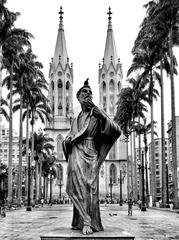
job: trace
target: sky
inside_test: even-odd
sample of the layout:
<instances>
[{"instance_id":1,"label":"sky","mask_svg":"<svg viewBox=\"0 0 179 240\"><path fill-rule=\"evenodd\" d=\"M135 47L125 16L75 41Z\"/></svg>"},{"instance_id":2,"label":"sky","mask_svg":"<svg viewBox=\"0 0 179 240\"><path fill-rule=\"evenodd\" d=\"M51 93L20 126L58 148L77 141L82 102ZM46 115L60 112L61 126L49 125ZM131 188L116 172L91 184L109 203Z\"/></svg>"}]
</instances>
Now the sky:
<instances>
[{"instance_id":1,"label":"sky","mask_svg":"<svg viewBox=\"0 0 179 240\"><path fill-rule=\"evenodd\" d=\"M21 15L16 22L16 26L27 30L33 34L32 47L34 53L38 56L38 60L42 62L44 66L43 73L48 81L49 64L54 53L59 22L59 14L60 6L62 6L64 13L63 18L66 42L69 61L73 63L74 77L74 107L78 104L75 96L77 91L83 84L87 77L90 79L90 84L92 88L94 97L93 99L96 104L99 104L98 95L99 90L98 83L98 69L104 55L105 44L107 31L108 17L107 13L110 5L112 13L112 22L117 52L122 64L123 74L123 85L125 85L126 75L127 71L131 65L132 59L131 51L138 33L140 24L145 16L145 10L142 6L149 1L143 0L84 0L53 0L49 1L39 0L7 0L7 6L9 10L20 12ZM171 116L170 109L170 83L169 79L165 79L165 106L166 110L165 119L166 123L170 121ZM179 89L179 77L175 77L176 107L176 115L179 115L177 89ZM155 104L154 117L156 121L160 122L160 109L159 111L160 100ZM179 62L179 48L174 51Z\"/></svg>"}]
</instances>

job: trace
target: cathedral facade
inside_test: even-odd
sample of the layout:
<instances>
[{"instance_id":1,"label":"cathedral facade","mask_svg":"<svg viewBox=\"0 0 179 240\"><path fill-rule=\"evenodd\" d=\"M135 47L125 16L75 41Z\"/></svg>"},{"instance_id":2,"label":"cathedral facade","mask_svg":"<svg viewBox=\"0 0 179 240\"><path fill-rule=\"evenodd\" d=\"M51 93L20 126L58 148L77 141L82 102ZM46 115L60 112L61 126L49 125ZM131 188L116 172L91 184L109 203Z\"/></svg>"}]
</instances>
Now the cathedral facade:
<instances>
[{"instance_id":1,"label":"cathedral facade","mask_svg":"<svg viewBox=\"0 0 179 240\"><path fill-rule=\"evenodd\" d=\"M63 12L61 7L59 12L60 18L56 44L53 58L50 64L49 77L49 98L52 110L52 121L48 123L45 130L48 135L54 139L55 149L57 160L55 164L57 172L57 177L54 181L53 194L53 198L57 199L61 198L65 199L68 198L66 191L66 177L67 163L64 156L62 148L62 142L70 129L70 124L74 116L73 109L73 86L74 82L73 69L73 65L69 63L69 58L67 52L63 22ZM118 57L115 42L112 26L111 10L109 7L108 16L108 23L107 32L104 55L102 62L99 66L98 74L99 94L99 105L107 114L112 120L116 111L116 105L117 99L122 87L122 81L123 77L122 70L122 66ZM122 186L122 198L126 200L127 194L127 189L126 185L127 181L126 171L127 167L127 147L126 143L120 137L110 151L100 170L99 183L99 193L101 199L107 198L115 200L119 200L120 186Z\"/></svg>"}]
</instances>

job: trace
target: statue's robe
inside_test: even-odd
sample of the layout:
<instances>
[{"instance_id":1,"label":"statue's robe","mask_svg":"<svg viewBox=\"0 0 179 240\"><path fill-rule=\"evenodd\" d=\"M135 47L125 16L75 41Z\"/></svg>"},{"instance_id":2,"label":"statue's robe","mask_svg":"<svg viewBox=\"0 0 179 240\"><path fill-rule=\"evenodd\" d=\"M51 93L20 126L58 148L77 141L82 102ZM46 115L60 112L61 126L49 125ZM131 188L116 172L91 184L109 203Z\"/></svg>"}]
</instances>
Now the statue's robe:
<instances>
[{"instance_id":1,"label":"statue's robe","mask_svg":"<svg viewBox=\"0 0 179 240\"><path fill-rule=\"evenodd\" d=\"M71 130L67 137L71 136L72 146L67 144L64 139L63 148L65 156L68 162L67 175L67 185L66 190L69 196L72 201L74 206L73 217L72 225L73 229L82 229L84 225L89 225L95 231L99 231L103 230L103 227L101 221L99 205L99 178L98 176L100 167L108 153L110 149L121 133L119 127L111 120L105 115L104 120L103 121L98 119L93 116L92 112L83 113L81 112L74 120L71 127Z\"/></svg>"}]
</instances>

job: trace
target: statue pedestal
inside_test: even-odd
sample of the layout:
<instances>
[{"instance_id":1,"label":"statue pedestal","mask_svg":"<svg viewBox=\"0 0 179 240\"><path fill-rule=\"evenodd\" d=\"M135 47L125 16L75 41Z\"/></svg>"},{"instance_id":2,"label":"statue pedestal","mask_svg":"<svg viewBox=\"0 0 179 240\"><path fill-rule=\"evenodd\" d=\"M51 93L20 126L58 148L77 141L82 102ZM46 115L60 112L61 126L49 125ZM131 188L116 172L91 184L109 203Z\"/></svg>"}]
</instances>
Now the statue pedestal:
<instances>
[{"instance_id":1,"label":"statue pedestal","mask_svg":"<svg viewBox=\"0 0 179 240\"><path fill-rule=\"evenodd\" d=\"M113 240L111 239L120 240L134 240L135 237L130 234L126 232L121 229L113 228L108 228L103 231L94 233L89 235L83 235L80 231L68 229L60 229L60 227L58 231L57 229L56 231L45 236L41 236L41 240L66 240L70 239L77 240L84 240L88 239L93 240Z\"/></svg>"}]
</instances>

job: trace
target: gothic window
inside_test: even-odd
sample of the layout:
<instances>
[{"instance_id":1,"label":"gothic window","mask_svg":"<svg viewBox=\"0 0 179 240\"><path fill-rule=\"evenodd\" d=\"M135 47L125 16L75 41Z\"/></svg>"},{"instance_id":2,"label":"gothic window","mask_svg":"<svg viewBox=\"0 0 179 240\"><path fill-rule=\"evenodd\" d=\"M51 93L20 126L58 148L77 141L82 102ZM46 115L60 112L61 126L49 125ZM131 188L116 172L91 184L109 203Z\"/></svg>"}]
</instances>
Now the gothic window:
<instances>
[{"instance_id":1,"label":"gothic window","mask_svg":"<svg viewBox=\"0 0 179 240\"><path fill-rule=\"evenodd\" d=\"M63 168L61 164L60 164L58 165L57 166L58 170L57 171L57 180L59 180L63 181Z\"/></svg>"},{"instance_id":2,"label":"gothic window","mask_svg":"<svg viewBox=\"0 0 179 240\"><path fill-rule=\"evenodd\" d=\"M115 164L112 163L110 166L110 168L109 172L110 170L109 175L112 180L112 183L115 183L113 184L117 183L117 172Z\"/></svg>"},{"instance_id":3,"label":"gothic window","mask_svg":"<svg viewBox=\"0 0 179 240\"><path fill-rule=\"evenodd\" d=\"M54 82L52 80L51 85L52 92L54 89Z\"/></svg>"},{"instance_id":4,"label":"gothic window","mask_svg":"<svg viewBox=\"0 0 179 240\"><path fill-rule=\"evenodd\" d=\"M70 108L70 99L72 99L72 89L71 85L69 81L67 81L66 84L66 112L68 112Z\"/></svg>"},{"instance_id":5,"label":"gothic window","mask_svg":"<svg viewBox=\"0 0 179 240\"><path fill-rule=\"evenodd\" d=\"M58 82L58 114L61 116L63 113L63 84L61 79L59 79Z\"/></svg>"},{"instance_id":6,"label":"gothic window","mask_svg":"<svg viewBox=\"0 0 179 240\"><path fill-rule=\"evenodd\" d=\"M118 85L118 93L120 93L121 89L121 84L119 80Z\"/></svg>"},{"instance_id":7,"label":"gothic window","mask_svg":"<svg viewBox=\"0 0 179 240\"><path fill-rule=\"evenodd\" d=\"M66 110L68 113L69 109L69 97L67 97L66 100Z\"/></svg>"},{"instance_id":8,"label":"gothic window","mask_svg":"<svg viewBox=\"0 0 179 240\"><path fill-rule=\"evenodd\" d=\"M62 88L63 86L62 80L60 78L58 81L58 88Z\"/></svg>"},{"instance_id":9,"label":"gothic window","mask_svg":"<svg viewBox=\"0 0 179 240\"><path fill-rule=\"evenodd\" d=\"M103 110L106 111L106 84L104 81L102 84L102 102Z\"/></svg>"},{"instance_id":10,"label":"gothic window","mask_svg":"<svg viewBox=\"0 0 179 240\"><path fill-rule=\"evenodd\" d=\"M52 102L51 106L52 110L52 113L54 113L54 95L52 98Z\"/></svg>"},{"instance_id":11,"label":"gothic window","mask_svg":"<svg viewBox=\"0 0 179 240\"><path fill-rule=\"evenodd\" d=\"M57 156L58 160L63 160L63 150L62 145L63 139L62 135L59 135L57 138Z\"/></svg>"},{"instance_id":12,"label":"gothic window","mask_svg":"<svg viewBox=\"0 0 179 240\"><path fill-rule=\"evenodd\" d=\"M114 104L115 106L114 97L114 92L115 86L114 88L114 83L113 79L111 79L109 85L109 102L110 100L109 104L109 108L110 114L114 114Z\"/></svg>"},{"instance_id":13,"label":"gothic window","mask_svg":"<svg viewBox=\"0 0 179 240\"><path fill-rule=\"evenodd\" d=\"M69 81L67 81L66 86L66 90L68 91L70 87L70 85Z\"/></svg>"}]
</instances>

